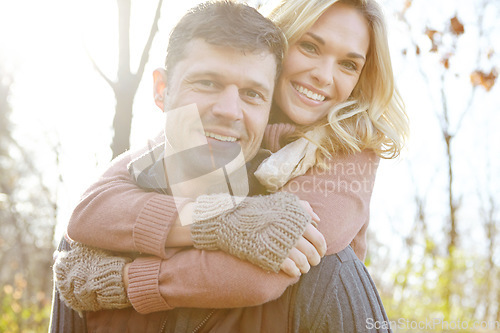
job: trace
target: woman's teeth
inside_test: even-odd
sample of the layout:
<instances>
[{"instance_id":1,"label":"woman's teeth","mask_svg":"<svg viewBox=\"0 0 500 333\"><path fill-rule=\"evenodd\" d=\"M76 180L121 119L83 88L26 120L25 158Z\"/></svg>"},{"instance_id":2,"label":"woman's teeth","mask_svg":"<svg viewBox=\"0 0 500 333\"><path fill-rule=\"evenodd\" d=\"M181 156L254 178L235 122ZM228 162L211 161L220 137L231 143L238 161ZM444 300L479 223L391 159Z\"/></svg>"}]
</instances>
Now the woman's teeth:
<instances>
[{"instance_id":1,"label":"woman's teeth","mask_svg":"<svg viewBox=\"0 0 500 333\"><path fill-rule=\"evenodd\" d=\"M224 136L210 132L205 132L205 136L213 138L220 141L231 142L233 142L237 141L237 138L233 137Z\"/></svg>"},{"instance_id":2,"label":"woman's teeth","mask_svg":"<svg viewBox=\"0 0 500 333\"><path fill-rule=\"evenodd\" d=\"M324 101L326 97L320 94L315 93L303 87L296 84L293 84L293 86L297 91L303 95L304 95L310 99L317 101Z\"/></svg>"}]
</instances>

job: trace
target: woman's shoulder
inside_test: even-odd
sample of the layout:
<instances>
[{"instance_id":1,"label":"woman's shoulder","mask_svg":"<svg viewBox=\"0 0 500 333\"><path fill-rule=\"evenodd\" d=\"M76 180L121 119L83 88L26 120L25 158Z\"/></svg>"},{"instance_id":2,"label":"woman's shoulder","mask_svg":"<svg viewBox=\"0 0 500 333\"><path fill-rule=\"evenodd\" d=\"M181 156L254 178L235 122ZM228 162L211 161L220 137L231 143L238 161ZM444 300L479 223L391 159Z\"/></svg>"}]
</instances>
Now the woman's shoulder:
<instances>
[{"instance_id":1,"label":"woman's shoulder","mask_svg":"<svg viewBox=\"0 0 500 333\"><path fill-rule=\"evenodd\" d=\"M354 153L339 153L325 160L325 167L321 168L317 166L310 169L309 173L316 176L321 175L328 177L333 175L342 176L348 175L352 176L357 175L359 176L364 175L375 175L381 158L371 149L367 149Z\"/></svg>"}]
</instances>

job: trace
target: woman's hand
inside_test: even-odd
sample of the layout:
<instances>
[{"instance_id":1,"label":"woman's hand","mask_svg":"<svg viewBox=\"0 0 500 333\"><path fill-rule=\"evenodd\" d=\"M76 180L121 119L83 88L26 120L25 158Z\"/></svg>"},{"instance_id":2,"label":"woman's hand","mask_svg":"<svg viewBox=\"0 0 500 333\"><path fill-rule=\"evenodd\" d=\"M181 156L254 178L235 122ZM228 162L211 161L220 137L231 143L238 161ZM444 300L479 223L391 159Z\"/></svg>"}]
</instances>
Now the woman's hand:
<instances>
[{"instance_id":1,"label":"woman's hand","mask_svg":"<svg viewBox=\"0 0 500 333\"><path fill-rule=\"evenodd\" d=\"M313 222L307 226L303 234L299 239L296 245L290 251L287 257L280 267L283 272L291 276L299 276L303 273L307 273L311 266L316 266L325 254L327 248L325 238L317 229L314 224L320 222L319 218L307 201L301 200L300 202L304 209L311 215Z\"/></svg>"}]
</instances>

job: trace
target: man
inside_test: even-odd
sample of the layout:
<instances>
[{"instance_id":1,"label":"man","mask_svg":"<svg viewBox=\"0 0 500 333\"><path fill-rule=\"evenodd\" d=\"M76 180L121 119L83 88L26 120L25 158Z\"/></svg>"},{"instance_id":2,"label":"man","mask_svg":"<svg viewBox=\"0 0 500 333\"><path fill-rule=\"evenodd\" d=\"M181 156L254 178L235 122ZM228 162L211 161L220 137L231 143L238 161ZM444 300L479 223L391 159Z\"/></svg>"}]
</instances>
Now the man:
<instances>
[{"instance_id":1,"label":"man","mask_svg":"<svg viewBox=\"0 0 500 333\"><path fill-rule=\"evenodd\" d=\"M183 118L183 130L190 133L189 140L194 140L193 136L201 135L199 144L194 147L180 147L174 142L186 143L174 134L175 127L169 129L164 150L168 156L164 160L201 145L208 149L208 156L212 158L219 156L210 152L232 150L237 144L245 162L251 160L258 152L268 118L274 86L284 51L284 37L273 24L248 6L221 2L201 6L188 14L175 28L170 40L167 61L167 71L157 70L154 74L155 103L173 119L177 115L186 115L187 109L179 112L178 108L194 104L203 128L202 134L195 129L196 116L192 122ZM212 289L213 296L207 300L206 307L211 306L218 296L225 307L257 305L280 296L286 287L297 280L282 273L271 279L265 279L265 271L256 271L252 264L245 263L222 252L213 252L206 255L211 267L215 267L222 257L235 265L228 269L236 269L239 276L252 277L245 284L257 283L251 293L241 294L240 289L242 281L234 281L232 285L223 285L224 293L216 293L215 286L205 285L193 291L193 285L186 284L194 304L184 302L185 306L204 307L202 293ZM130 308L117 311L102 311L87 314L88 329L92 331L106 328L112 331L132 330L136 329L157 331L163 325L169 325L170 329L190 328L194 325L219 323L217 317L226 321L240 317L241 310L235 310L233 316L228 316L224 311L179 309L166 313L159 312L148 315L141 315ZM153 296L162 301L154 291L140 284L140 275L153 271L163 270L161 258L175 256L193 259L193 252L176 249L166 253L162 244L160 249L154 244L156 231L146 230L132 244L113 244L113 234L102 232L91 234L93 238L106 237L111 250L128 251L132 248L151 254L159 253L158 257L140 257L126 268L130 276L129 296L135 306L140 308L141 298L149 302ZM172 176L179 168L172 168L165 162L169 184L179 185L176 189L183 199L174 200L178 210L189 215L191 205L185 197L197 198L200 188L195 186L183 186L194 177L198 178L238 159L239 152L214 163L214 170L191 168ZM307 228L310 241L309 249L317 253L302 256L317 264L325 240L309 224L310 220L294 199L288 200L282 210L289 213L296 211L297 224L298 230L287 243L294 245ZM281 261L265 260L256 264L276 270L287 266L278 266L284 259L281 252ZM189 229L178 227L171 227L167 235L175 241L182 239L181 233ZM226 173L235 175L242 166L240 161L235 167L227 167ZM196 230L203 235L204 219L200 219ZM128 163L130 156L118 159L115 163ZM288 260L287 264L300 266L299 260ZM102 184L110 184L105 173ZM195 256L206 256L202 251L197 251ZM122 230L109 230L118 235ZM141 234L134 226L133 234ZM306 271L309 266L306 259L306 267L301 270ZM178 123L170 119L167 124ZM246 253L242 258L250 260ZM162 230L161 238L167 232ZM53 319L53 332L56 323ZM141 238L144 242L138 246ZM271 296L265 291L272 291ZM259 254L252 257L263 257Z\"/></svg>"}]
</instances>

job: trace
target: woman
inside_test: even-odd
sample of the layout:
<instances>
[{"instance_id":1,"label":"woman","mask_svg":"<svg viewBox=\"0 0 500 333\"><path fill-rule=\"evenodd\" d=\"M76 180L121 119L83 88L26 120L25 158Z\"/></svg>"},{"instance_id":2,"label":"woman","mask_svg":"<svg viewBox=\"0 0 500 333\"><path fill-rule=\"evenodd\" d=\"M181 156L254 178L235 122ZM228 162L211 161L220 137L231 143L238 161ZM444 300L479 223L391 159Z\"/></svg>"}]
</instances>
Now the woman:
<instances>
[{"instance_id":1,"label":"woman","mask_svg":"<svg viewBox=\"0 0 500 333\"><path fill-rule=\"evenodd\" d=\"M308 201L321 219L319 230L324 234L328 244L327 254L337 253L335 260L329 260L328 275L334 270L338 283L353 281L353 289L363 285L369 295L359 309L365 312L367 306L378 319L387 320L371 280L349 244L353 244L357 255L363 260L366 251L365 240L369 200L378 156L393 157L398 156L407 128L407 120L395 89L388 51L386 32L379 7L372 1L284 1L271 12L270 17L285 32L290 46L276 90L271 125L267 132L268 148L280 147L282 142L292 142L263 164L257 173L262 181L273 191L287 183L282 190L291 192ZM323 329L324 319L312 324L299 320L305 306L312 309L318 306L311 298L307 302L307 285L315 283L308 277L325 278L321 272L310 272L295 287L291 288L278 300L265 305L260 309L234 309L241 312L242 318L250 312L275 307L270 313L296 299L302 300L290 311L289 326L290 330L300 330L304 327ZM325 186L323 191L313 193L306 188L310 180L349 177L346 170L339 175L336 167L343 163L364 168L354 171L363 181L367 178L367 189L355 191L352 187L339 196L339 188L335 193ZM349 316L343 307L353 306L341 302L339 306L345 331L354 331L353 325L361 329L366 323L360 322L355 309ZM159 300L156 304L141 304L150 312L169 308ZM207 325L228 316L221 310L209 315ZM144 259L140 265L130 266L132 276L150 263ZM165 257L162 246L144 252ZM77 237L81 230L70 228L70 235L81 242L92 243ZM338 205L338 198L345 200L337 207L346 209L330 211L329 206ZM351 300L352 294L344 290L338 297ZM360 214L352 215L355 205L362 205L355 210ZM299 162L283 164L293 158ZM350 177L351 185L358 179ZM328 319L334 323L339 317ZM185 254L180 252L172 255L181 256ZM332 170L336 171L332 175L326 174ZM78 221L79 228L86 227ZM139 248L134 243L130 248Z\"/></svg>"}]
</instances>

